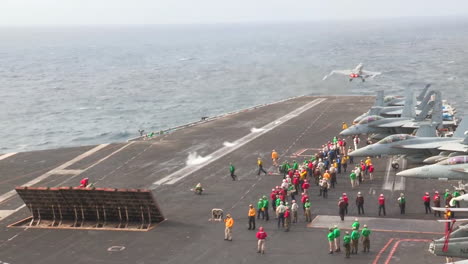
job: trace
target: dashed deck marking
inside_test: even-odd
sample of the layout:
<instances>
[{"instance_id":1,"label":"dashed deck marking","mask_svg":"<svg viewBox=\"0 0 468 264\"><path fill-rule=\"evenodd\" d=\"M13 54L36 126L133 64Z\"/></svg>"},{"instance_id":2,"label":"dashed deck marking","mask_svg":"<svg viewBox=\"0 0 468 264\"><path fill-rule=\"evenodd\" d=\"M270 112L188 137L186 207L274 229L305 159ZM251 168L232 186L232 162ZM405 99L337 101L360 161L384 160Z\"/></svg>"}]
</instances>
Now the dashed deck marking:
<instances>
[{"instance_id":1,"label":"dashed deck marking","mask_svg":"<svg viewBox=\"0 0 468 264\"><path fill-rule=\"evenodd\" d=\"M261 136L265 134L284 123L298 116L304 112L326 100L326 98L319 98L303 106L298 108L287 114L277 119L258 129L235 141L233 146L225 146L212 153L207 155L213 157L203 163L195 165L189 165L153 183L152 189L154 189L161 185L166 184L174 184L211 163L238 149L248 143Z\"/></svg>"},{"instance_id":2,"label":"dashed deck marking","mask_svg":"<svg viewBox=\"0 0 468 264\"><path fill-rule=\"evenodd\" d=\"M110 144L101 144L86 152L63 164L54 169L51 170L28 182L24 184L21 185L24 186L31 186L38 183L39 182L46 179L52 175L58 172L62 171L73 164L91 155L109 145ZM0 196L0 203L1 203L10 198L16 194L16 190L12 190Z\"/></svg>"},{"instance_id":3,"label":"dashed deck marking","mask_svg":"<svg viewBox=\"0 0 468 264\"><path fill-rule=\"evenodd\" d=\"M93 167L117 153L135 142L129 142L122 147L113 152L107 156L99 160L88 167L84 169L79 170L65 169L83 159L92 155L110 144L101 144L69 161L63 164L56 168L51 170L36 178L21 186L31 186L40 182L41 181L46 179L52 175L61 174L68 174L73 176L67 179L58 185L61 185L67 181L79 175L85 171ZM16 212L25 207L24 204L19 207L13 210L0 210L4 212L2 212L0 220L4 219ZM16 193L15 189L6 193L0 197L0 204L14 196Z\"/></svg>"}]
</instances>

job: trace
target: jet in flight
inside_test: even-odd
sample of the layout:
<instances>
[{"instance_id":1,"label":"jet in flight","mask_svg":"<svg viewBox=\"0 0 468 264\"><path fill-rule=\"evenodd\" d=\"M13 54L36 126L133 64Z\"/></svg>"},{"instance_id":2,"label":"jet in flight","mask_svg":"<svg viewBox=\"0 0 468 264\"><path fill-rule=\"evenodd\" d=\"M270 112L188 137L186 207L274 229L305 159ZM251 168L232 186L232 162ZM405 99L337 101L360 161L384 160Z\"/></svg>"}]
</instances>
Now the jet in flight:
<instances>
[{"instance_id":1,"label":"jet in flight","mask_svg":"<svg viewBox=\"0 0 468 264\"><path fill-rule=\"evenodd\" d=\"M354 69L348 70L335 70L331 71L328 75L324 76L323 80L325 80L329 77L334 74L340 74L345 75L349 77L349 81L352 81L353 79L360 78L363 83L367 78L373 78L376 76L381 74L381 72L375 72L367 71L363 70L363 66L364 67L362 63L359 63Z\"/></svg>"},{"instance_id":2,"label":"jet in flight","mask_svg":"<svg viewBox=\"0 0 468 264\"><path fill-rule=\"evenodd\" d=\"M439 162L435 164L418 167L402 171L395 174L398 176L413 178L431 179L448 180L464 180L468 179L468 157L466 154L461 156L455 156Z\"/></svg>"}]
</instances>

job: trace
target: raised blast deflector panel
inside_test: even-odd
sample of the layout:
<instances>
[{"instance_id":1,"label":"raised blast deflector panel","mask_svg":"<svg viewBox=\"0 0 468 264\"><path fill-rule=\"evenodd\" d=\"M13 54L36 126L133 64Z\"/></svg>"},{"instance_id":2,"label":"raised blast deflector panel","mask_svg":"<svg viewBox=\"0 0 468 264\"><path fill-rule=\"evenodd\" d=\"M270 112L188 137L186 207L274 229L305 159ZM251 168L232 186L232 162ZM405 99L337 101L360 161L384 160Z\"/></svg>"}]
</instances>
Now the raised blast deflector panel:
<instances>
[{"instance_id":1,"label":"raised blast deflector panel","mask_svg":"<svg viewBox=\"0 0 468 264\"><path fill-rule=\"evenodd\" d=\"M32 213L29 226L44 227L58 227L87 228L91 227L98 228L123 228L134 227L143 229L147 229L154 223L158 223L163 221L164 217L150 190L130 189L98 188L62 187L58 188L38 187L17 187L16 191L23 200Z\"/></svg>"}]
</instances>

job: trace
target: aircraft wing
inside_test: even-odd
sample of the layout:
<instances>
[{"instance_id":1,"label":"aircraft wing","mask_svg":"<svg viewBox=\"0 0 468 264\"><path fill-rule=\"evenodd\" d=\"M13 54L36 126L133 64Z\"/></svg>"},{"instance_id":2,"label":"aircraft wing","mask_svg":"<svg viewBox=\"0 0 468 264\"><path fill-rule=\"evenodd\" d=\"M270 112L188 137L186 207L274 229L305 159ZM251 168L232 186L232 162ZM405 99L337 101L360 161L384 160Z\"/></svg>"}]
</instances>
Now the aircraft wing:
<instances>
[{"instance_id":1,"label":"aircraft wing","mask_svg":"<svg viewBox=\"0 0 468 264\"><path fill-rule=\"evenodd\" d=\"M463 144L456 142L448 142L450 143L446 143L439 147L438 148L439 150L457 152L468 152L468 145Z\"/></svg>"},{"instance_id":2,"label":"aircraft wing","mask_svg":"<svg viewBox=\"0 0 468 264\"><path fill-rule=\"evenodd\" d=\"M334 70L332 71L327 75L323 77L323 80L325 80L332 75L335 74L349 75L352 74L352 70Z\"/></svg>"},{"instance_id":3,"label":"aircraft wing","mask_svg":"<svg viewBox=\"0 0 468 264\"><path fill-rule=\"evenodd\" d=\"M452 171L461 172L467 174L468 174L468 167L466 168L457 168L451 169Z\"/></svg>"},{"instance_id":4,"label":"aircraft wing","mask_svg":"<svg viewBox=\"0 0 468 264\"><path fill-rule=\"evenodd\" d=\"M381 72L374 72L362 70L361 73L362 76L367 77L374 78L376 76L381 74Z\"/></svg>"},{"instance_id":5,"label":"aircraft wing","mask_svg":"<svg viewBox=\"0 0 468 264\"><path fill-rule=\"evenodd\" d=\"M455 212L468 212L468 208L450 208L450 211ZM445 212L446 208L442 207L432 207L432 210L437 211Z\"/></svg>"},{"instance_id":6,"label":"aircraft wing","mask_svg":"<svg viewBox=\"0 0 468 264\"><path fill-rule=\"evenodd\" d=\"M371 127L389 128L392 127L401 127L408 123L410 121L408 120L394 120L396 121L391 121L387 123L385 123L373 125L371 123L367 124Z\"/></svg>"},{"instance_id":7,"label":"aircraft wing","mask_svg":"<svg viewBox=\"0 0 468 264\"><path fill-rule=\"evenodd\" d=\"M437 149L443 145L443 143L439 142L425 142L427 143L411 144L407 144L397 145L391 146L395 148L408 149Z\"/></svg>"}]
</instances>

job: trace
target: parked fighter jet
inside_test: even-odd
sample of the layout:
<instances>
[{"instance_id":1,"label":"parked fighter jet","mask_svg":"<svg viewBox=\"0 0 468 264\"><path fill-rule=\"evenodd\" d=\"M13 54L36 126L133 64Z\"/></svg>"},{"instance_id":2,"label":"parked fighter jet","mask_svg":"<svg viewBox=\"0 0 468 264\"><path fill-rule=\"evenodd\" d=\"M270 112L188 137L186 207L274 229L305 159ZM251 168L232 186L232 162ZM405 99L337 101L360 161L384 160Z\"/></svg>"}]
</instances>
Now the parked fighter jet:
<instances>
[{"instance_id":1,"label":"parked fighter jet","mask_svg":"<svg viewBox=\"0 0 468 264\"><path fill-rule=\"evenodd\" d=\"M415 115L414 103L414 99L411 95L406 98L406 102L401 117L397 118L384 118L380 116L369 116L363 119L358 123L340 132L340 136L348 136L362 134L376 134L371 137L377 139L381 139L389 135L400 133L409 134L421 125L429 122L423 122L428 114L429 110L433 107L431 124L435 124L438 126L442 124L441 96L440 92L436 92L435 100L428 103L418 116Z\"/></svg>"},{"instance_id":2,"label":"parked fighter jet","mask_svg":"<svg viewBox=\"0 0 468 264\"><path fill-rule=\"evenodd\" d=\"M389 136L381 140L374 144L363 147L352 152L350 156L354 157L365 156L394 155L404 155L413 160L425 159L429 156L433 156L443 150L445 151L464 152L468 154L468 136L463 135L468 131L468 117L465 117L459 125L453 137L436 137L436 128L432 125L422 125L418 130L415 136L404 134L398 134Z\"/></svg>"},{"instance_id":3,"label":"parked fighter jet","mask_svg":"<svg viewBox=\"0 0 468 264\"><path fill-rule=\"evenodd\" d=\"M331 71L328 75L324 76L323 80L325 80L329 77L334 74L339 74L346 75L349 77L349 81L351 81L356 78L360 78L362 82L364 82L366 78L373 78L376 76L381 74L381 72L375 72L367 71L363 70L363 64L359 63L354 69L350 70L335 70Z\"/></svg>"},{"instance_id":4,"label":"parked fighter jet","mask_svg":"<svg viewBox=\"0 0 468 264\"><path fill-rule=\"evenodd\" d=\"M357 123L364 118L368 116L375 115L386 117L401 117L404 107L404 98L397 97L393 96L388 97L384 97L384 92L382 89L381 91L377 91L377 93L374 105L365 113L356 118L353 122L353 124ZM417 104L415 112L417 115L420 114L421 110L427 105L432 94L432 92L426 95L426 93L431 84L427 84L416 98ZM412 94L410 89L406 89L405 99Z\"/></svg>"},{"instance_id":5,"label":"parked fighter jet","mask_svg":"<svg viewBox=\"0 0 468 264\"><path fill-rule=\"evenodd\" d=\"M464 225L463 226L459 226L459 228L451 233L447 236L433 241L429 246L429 251L434 254L438 256L454 257L459 258L468 258L468 226ZM458 211L452 209L463 209L466 213L466 208L450 208L451 211ZM443 207L441 211L446 211Z\"/></svg>"},{"instance_id":6,"label":"parked fighter jet","mask_svg":"<svg viewBox=\"0 0 468 264\"><path fill-rule=\"evenodd\" d=\"M465 153L455 152L445 151L441 151L438 155L432 156L424 160L423 159L423 163L428 164L434 164L441 161L451 157L463 155Z\"/></svg>"},{"instance_id":7,"label":"parked fighter jet","mask_svg":"<svg viewBox=\"0 0 468 264\"><path fill-rule=\"evenodd\" d=\"M462 156L458 156L452 157L432 165L428 165L420 167L410 169L402 171L396 174L398 176L416 178L424 178L444 180L468 180L468 158L467 154Z\"/></svg>"}]
</instances>

